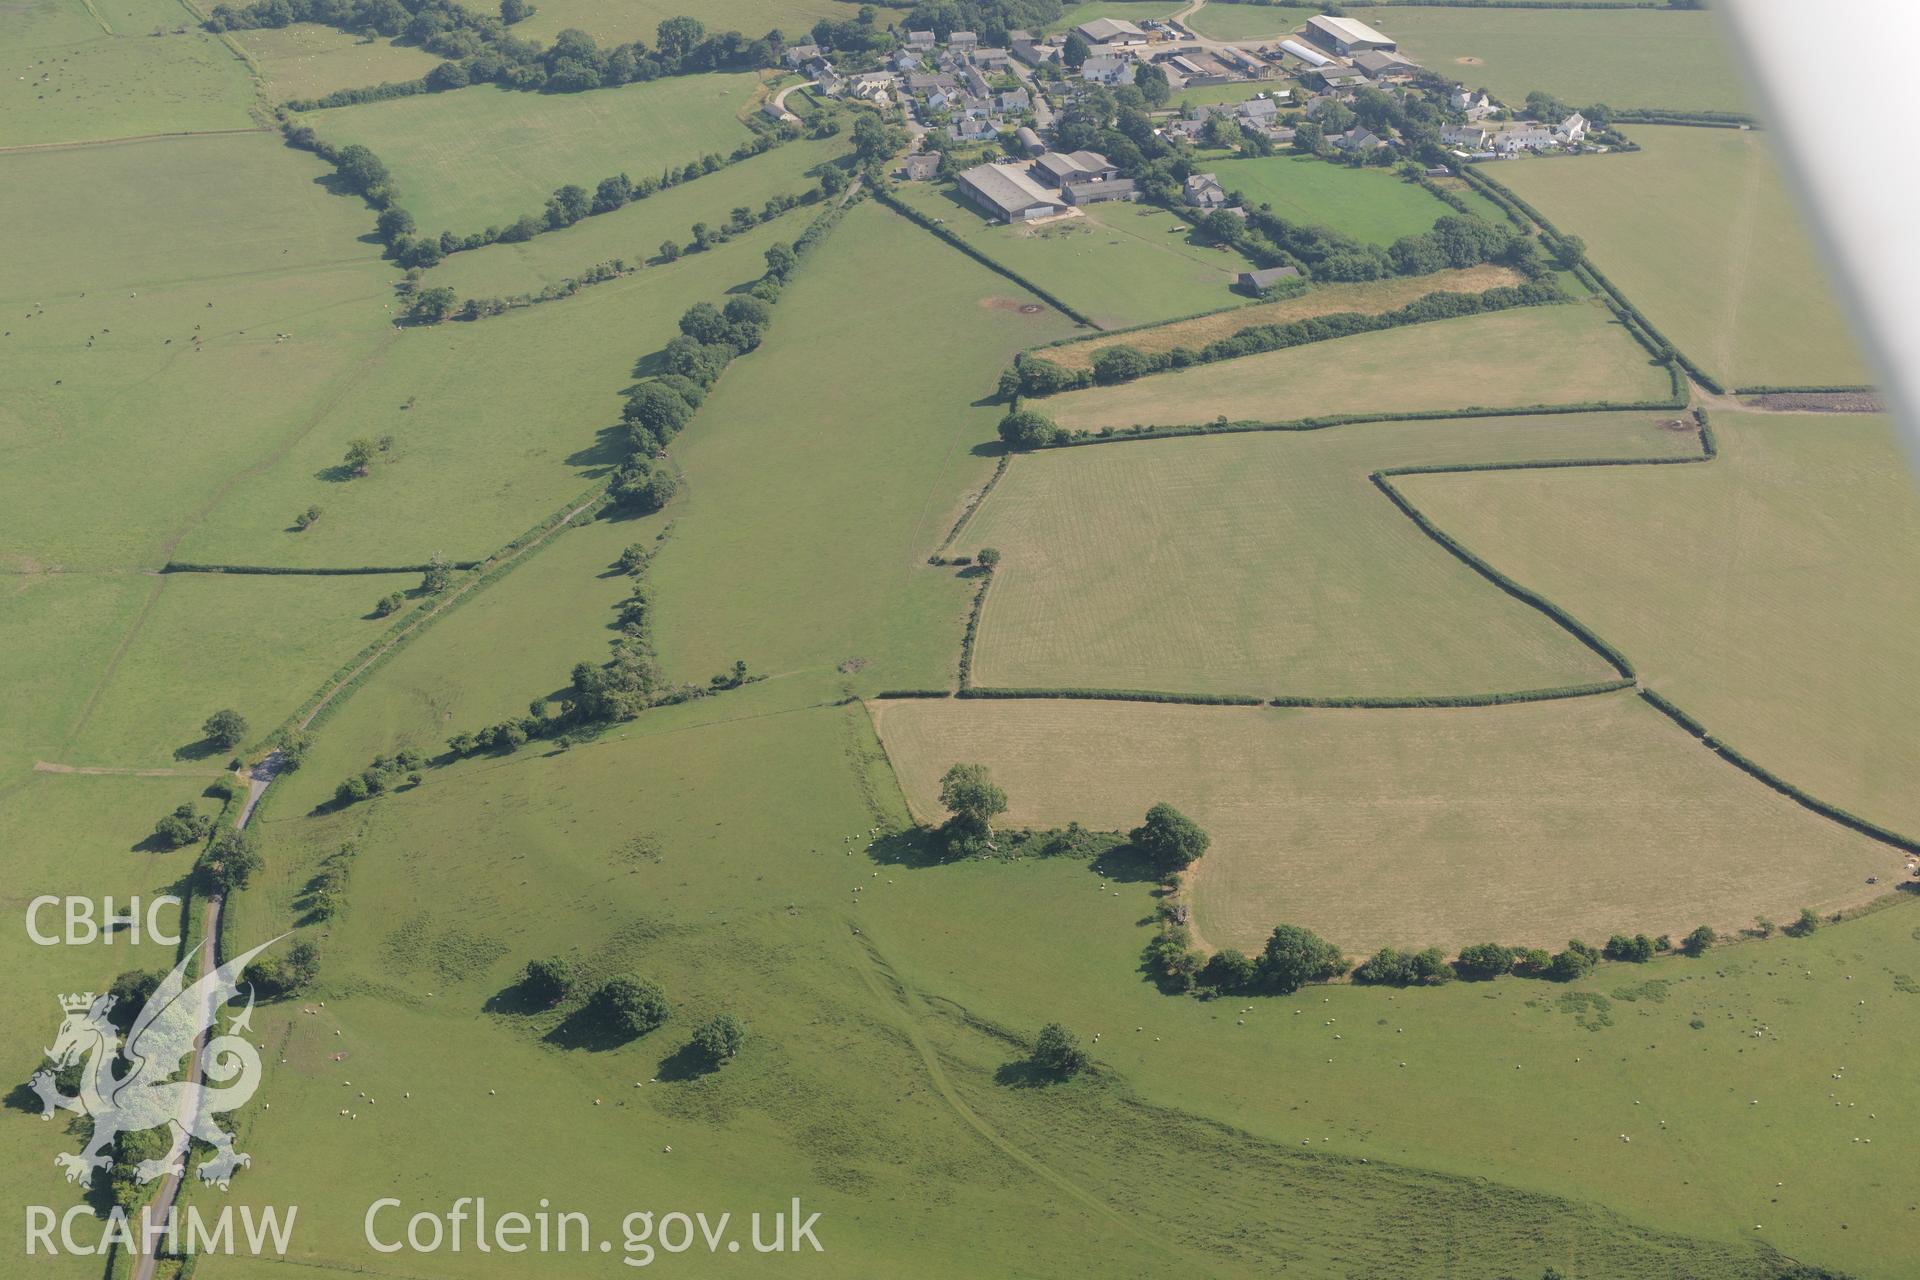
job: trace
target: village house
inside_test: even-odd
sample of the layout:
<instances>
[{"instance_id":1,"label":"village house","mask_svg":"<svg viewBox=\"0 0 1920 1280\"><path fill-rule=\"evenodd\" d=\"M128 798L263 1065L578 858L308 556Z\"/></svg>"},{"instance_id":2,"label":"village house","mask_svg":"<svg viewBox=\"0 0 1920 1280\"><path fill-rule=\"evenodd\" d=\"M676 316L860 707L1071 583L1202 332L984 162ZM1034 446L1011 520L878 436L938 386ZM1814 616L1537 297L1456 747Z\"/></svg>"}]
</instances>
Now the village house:
<instances>
[{"instance_id":1,"label":"village house","mask_svg":"<svg viewBox=\"0 0 1920 1280\"><path fill-rule=\"evenodd\" d=\"M1477 122L1495 114L1500 108L1486 93L1469 91L1463 88L1456 88L1450 100L1453 109L1464 113L1469 122Z\"/></svg>"},{"instance_id":2,"label":"village house","mask_svg":"<svg viewBox=\"0 0 1920 1280\"><path fill-rule=\"evenodd\" d=\"M1589 122L1583 115L1576 111L1559 124L1554 131L1556 140L1565 145L1573 145L1579 143L1584 137L1590 126Z\"/></svg>"},{"instance_id":3,"label":"village house","mask_svg":"<svg viewBox=\"0 0 1920 1280\"><path fill-rule=\"evenodd\" d=\"M1386 141L1365 128L1357 126L1344 133L1333 135L1328 140L1334 147L1342 151L1366 153L1378 150L1388 145Z\"/></svg>"},{"instance_id":4,"label":"village house","mask_svg":"<svg viewBox=\"0 0 1920 1280\"><path fill-rule=\"evenodd\" d=\"M1210 209L1225 205L1229 196L1214 173L1192 174L1185 181L1182 194L1184 203L1197 208Z\"/></svg>"},{"instance_id":5,"label":"village house","mask_svg":"<svg viewBox=\"0 0 1920 1280\"><path fill-rule=\"evenodd\" d=\"M906 156L898 173L900 177L910 181L924 181L933 179L938 173L941 157L938 153L914 153Z\"/></svg>"},{"instance_id":6,"label":"village house","mask_svg":"<svg viewBox=\"0 0 1920 1280\"><path fill-rule=\"evenodd\" d=\"M970 31L955 31L950 34L948 41L948 48L958 51L970 51L978 46L978 36L976 32Z\"/></svg>"},{"instance_id":7,"label":"village house","mask_svg":"<svg viewBox=\"0 0 1920 1280\"><path fill-rule=\"evenodd\" d=\"M894 71L904 74L918 73L924 69L924 62L918 53L910 49L902 49L896 52L890 64Z\"/></svg>"},{"instance_id":8,"label":"village house","mask_svg":"<svg viewBox=\"0 0 1920 1280\"><path fill-rule=\"evenodd\" d=\"M1069 207L1060 197L1044 188L1017 165L988 163L975 166L961 173L957 182L961 192L986 211L1007 223L1031 221L1067 212Z\"/></svg>"},{"instance_id":9,"label":"village house","mask_svg":"<svg viewBox=\"0 0 1920 1280\"><path fill-rule=\"evenodd\" d=\"M907 43L909 47L915 48L923 51L932 49L936 42L935 32L928 30L920 30L918 31L909 31L907 35Z\"/></svg>"},{"instance_id":10,"label":"village house","mask_svg":"<svg viewBox=\"0 0 1920 1280\"><path fill-rule=\"evenodd\" d=\"M1087 58L1081 67L1081 77L1084 81L1111 87L1134 83L1135 65L1130 59L1115 56Z\"/></svg>"},{"instance_id":11,"label":"village house","mask_svg":"<svg viewBox=\"0 0 1920 1280\"><path fill-rule=\"evenodd\" d=\"M1030 108L1031 100L1027 90L1025 88L1001 91L995 98L995 104L1000 111L1024 111Z\"/></svg>"},{"instance_id":12,"label":"village house","mask_svg":"<svg viewBox=\"0 0 1920 1280\"><path fill-rule=\"evenodd\" d=\"M821 56L821 51L817 45L812 43L803 43L787 47L782 59L788 67L796 69Z\"/></svg>"},{"instance_id":13,"label":"village house","mask_svg":"<svg viewBox=\"0 0 1920 1280\"><path fill-rule=\"evenodd\" d=\"M1062 54L1059 48L1043 44L1030 38L1016 36L1010 40L1010 46L1013 56L1031 67L1038 68L1046 66L1058 60Z\"/></svg>"},{"instance_id":14,"label":"village house","mask_svg":"<svg viewBox=\"0 0 1920 1280\"><path fill-rule=\"evenodd\" d=\"M1486 128L1480 124L1444 125L1439 132L1443 143L1449 146L1466 150L1470 152L1479 152L1485 148L1489 136Z\"/></svg>"},{"instance_id":15,"label":"village house","mask_svg":"<svg viewBox=\"0 0 1920 1280\"><path fill-rule=\"evenodd\" d=\"M1493 138L1492 150L1498 155L1514 155L1526 151L1537 151L1551 148L1559 144L1554 135L1546 129L1535 125L1524 125L1502 132Z\"/></svg>"}]
</instances>

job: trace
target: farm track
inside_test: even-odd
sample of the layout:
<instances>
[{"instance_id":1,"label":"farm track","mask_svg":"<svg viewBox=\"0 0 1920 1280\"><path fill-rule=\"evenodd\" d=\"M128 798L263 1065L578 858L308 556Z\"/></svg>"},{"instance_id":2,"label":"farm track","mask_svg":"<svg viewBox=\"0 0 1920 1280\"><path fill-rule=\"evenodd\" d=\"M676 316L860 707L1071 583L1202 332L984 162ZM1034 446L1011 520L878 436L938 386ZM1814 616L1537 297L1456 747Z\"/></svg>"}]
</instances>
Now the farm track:
<instances>
[{"instance_id":1,"label":"farm track","mask_svg":"<svg viewBox=\"0 0 1920 1280\"><path fill-rule=\"evenodd\" d=\"M268 133L276 132L272 127L257 126L210 130L189 130L125 136L113 138L0 146L0 155L31 152L65 150L137 143L182 138Z\"/></svg>"},{"instance_id":2,"label":"farm track","mask_svg":"<svg viewBox=\"0 0 1920 1280\"><path fill-rule=\"evenodd\" d=\"M921 1027L922 1013L916 996L886 961L876 946L849 921L845 921L862 978L895 1027L904 1035L924 1065L930 1083L955 1115L1005 1156L1115 1226L1173 1256L1164 1243L1109 1204L1011 1141L966 1102ZM1190 1266L1193 1261L1189 1256L1181 1260Z\"/></svg>"}]
</instances>

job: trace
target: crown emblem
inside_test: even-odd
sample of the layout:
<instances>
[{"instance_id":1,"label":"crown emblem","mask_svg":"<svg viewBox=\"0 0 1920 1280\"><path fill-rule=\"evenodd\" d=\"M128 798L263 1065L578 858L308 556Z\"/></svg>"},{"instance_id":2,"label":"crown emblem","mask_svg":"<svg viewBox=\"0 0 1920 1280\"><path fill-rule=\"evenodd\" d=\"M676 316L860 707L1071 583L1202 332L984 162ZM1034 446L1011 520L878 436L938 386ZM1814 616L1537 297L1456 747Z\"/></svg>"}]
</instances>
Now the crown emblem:
<instances>
[{"instance_id":1,"label":"crown emblem","mask_svg":"<svg viewBox=\"0 0 1920 1280\"><path fill-rule=\"evenodd\" d=\"M65 995L59 998L63 1011L70 1013L85 1012L90 1008L95 993L90 991L83 994L78 993Z\"/></svg>"}]
</instances>

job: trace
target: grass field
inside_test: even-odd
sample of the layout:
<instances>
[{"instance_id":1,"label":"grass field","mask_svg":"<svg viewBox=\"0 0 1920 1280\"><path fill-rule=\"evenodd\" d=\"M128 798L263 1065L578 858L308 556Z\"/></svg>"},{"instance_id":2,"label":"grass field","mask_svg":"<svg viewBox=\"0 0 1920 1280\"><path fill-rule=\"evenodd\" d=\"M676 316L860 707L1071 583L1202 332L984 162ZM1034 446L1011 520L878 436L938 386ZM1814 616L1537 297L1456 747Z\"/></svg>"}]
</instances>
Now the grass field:
<instances>
[{"instance_id":1,"label":"grass field","mask_svg":"<svg viewBox=\"0 0 1920 1280\"><path fill-rule=\"evenodd\" d=\"M1075 819L1097 829L1126 829L1155 801L1170 801L1211 831L1214 846L1190 876L1195 932L1214 946L1256 950L1277 922L1303 923L1359 957L1382 945L1454 947L1491 938L1513 945L1559 946L1574 935L1603 939L1614 931L1683 934L1700 923L1738 929L1762 914L1789 919L1803 905L1831 911L1885 893L1865 880L1903 875L1903 855L1806 811L1724 763L1635 696L1629 694L1465 710L1284 710L1073 701L909 701L877 704L876 723L916 814L938 818L938 778L953 762L982 761L1008 791L1010 825L1056 825Z\"/></svg>"},{"instance_id":2,"label":"grass field","mask_svg":"<svg viewBox=\"0 0 1920 1280\"><path fill-rule=\"evenodd\" d=\"M339 384L393 336L381 309L395 271L357 238L369 229L364 206L322 194L323 164L266 134L153 141L0 156L0 219L26 243L60 243L59 255L13 255L0 269L7 319L0 327L0 447L15 482L0 509L0 563L11 569L157 567L239 473L260 465L305 431ZM256 545L238 549L240 561L263 558ZM280 528L318 492L278 517Z\"/></svg>"},{"instance_id":3,"label":"grass field","mask_svg":"<svg viewBox=\"0 0 1920 1280\"><path fill-rule=\"evenodd\" d=\"M1753 1274L1728 1263L1725 1251L1761 1245L1863 1276L1900 1277L1907 1267L1911 1195L1900 1172L1920 1116L1902 1083L1920 1038L1898 977L1920 966L1920 903L1914 900L1812 936L1719 948L1703 961L1664 959L1647 966L1606 965L1572 988L1510 980L1404 992L1335 985L1280 999L1169 1000L1137 970L1152 927L1154 899L1124 866L1029 858L925 866L879 861L883 882L862 892L860 929L952 1021L1030 1027L1055 1018L1099 1041L1093 1057L1146 1104L1134 1114L1142 1131L1170 1132L1175 1109L1220 1122L1296 1153L1445 1169L1485 1186L1501 1211L1524 1212L1512 1188L1615 1206L1636 1226L1615 1222L1609 1236L1625 1244L1648 1226L1694 1234L1698 1254L1644 1268L1549 1233L1504 1265L1491 1235L1433 1250L1414 1243L1378 1274L1532 1275L1551 1264L1569 1275ZM1368 1275L1366 1266L1298 1256L1333 1227L1289 1226L1274 1253L1305 1274ZM1375 1242L1417 1204L1396 1199L1340 1233L1342 1240ZM1045 749L1064 768L1098 767L1117 753L1111 734L1076 761L1064 741ZM1106 1133L1096 1116L1077 1111L1044 1133L1050 1142ZM1263 1179L1245 1189L1261 1222L1292 1211ZM1553 1219L1560 1229L1581 1222L1587 1209L1565 1205ZM1382 905L1404 902L1398 866ZM1209 740L1190 759L1233 758ZM1217 715L1205 709L1137 708L1142 713ZM1182 1177L1205 1176L1205 1162L1182 1166ZM1133 1164L1155 1164L1143 1147Z\"/></svg>"},{"instance_id":4,"label":"grass field","mask_svg":"<svg viewBox=\"0 0 1920 1280\"><path fill-rule=\"evenodd\" d=\"M1229 3L1206 3L1185 24L1202 36L1217 40L1252 41L1291 34L1319 11L1313 8Z\"/></svg>"},{"instance_id":5,"label":"grass field","mask_svg":"<svg viewBox=\"0 0 1920 1280\"><path fill-rule=\"evenodd\" d=\"M1238 297L1229 290L1238 272L1249 265L1235 252L1202 243L1188 231L1186 221L1156 207L1116 202L1087 206L1082 216L1035 227L1014 227L990 221L952 190L922 183L903 183L895 194L910 207L939 220L986 256L1056 295L1105 326L1116 327L1181 316L1229 305Z\"/></svg>"},{"instance_id":6,"label":"grass field","mask_svg":"<svg viewBox=\"0 0 1920 1280\"><path fill-rule=\"evenodd\" d=\"M358 835L349 909L319 938L334 967L301 1016L291 1004L262 1011L274 1108L249 1110L242 1136L261 1156L224 1201L303 1204L299 1262L334 1266L362 1256L363 1187L390 1185L394 1161L424 1143L449 1158L417 1165L403 1195L424 1205L479 1192L500 1206L542 1197L592 1214L599 1233L636 1205L728 1204L737 1215L795 1194L820 1212L825 1254L790 1258L795 1275L909 1268L917 1275L976 1276L974 1233L983 1216L1009 1232L1000 1263L1031 1274L1161 1275L1177 1257L1206 1256L1211 1275L1268 1275L1277 1256L1315 1273L1392 1273L1423 1257L1422 1274L1465 1277L1574 1258L1610 1276L1666 1276L1682 1252L1697 1275L1736 1276L1747 1245L1684 1241L1531 1192L1380 1164L1380 1147L1317 1114L1309 1128L1269 1097L1254 1123L1223 1126L1133 1085L1172 1066L1141 1038L1095 1047L1104 1071L1064 1090L996 1084L1038 1002L1093 1030L1112 1015L1193 1028L1190 1059L1201 1072L1245 1071L1250 1049L1304 1057L1261 1031L1239 1033L1199 1003L1170 1001L1086 965L1133 946L1148 887L1094 896L1084 866L878 867L844 851L846 831L899 821L898 798L862 787L877 763L857 707L725 723L687 723L560 755L462 767L343 819L275 819L266 832L278 852ZM661 979L673 996L675 1015L661 1030L621 1047L563 1049L551 1040L573 1010L527 1012L513 985L527 956L568 953L590 978L633 967ZM1004 960L929 980L996 899L1022 923L1043 906L1055 924L1002 939ZM694 1023L720 1007L738 1011L751 1029L747 1050L718 1074L691 1074L679 1050ZM283 873L249 891L236 939L258 936L292 918L300 873ZM1456 1001L1454 1019L1558 1045L1572 1018L1537 1018L1523 1031ZM1336 1132L1375 1164L1299 1148L1301 1132ZM1375 993L1355 993L1410 1025L1430 1052L1437 1025ZM543 1265L553 1275L596 1274L604 1259L551 1255ZM1065 961L1051 985L1018 978L1025 958ZM496 1256L474 1254L461 1274L518 1274ZM611 1161L624 1169L618 1183L579 1175ZM214 1279L259 1273L211 1259ZM296 1149L317 1158L266 1160L264 1153Z\"/></svg>"},{"instance_id":7,"label":"grass field","mask_svg":"<svg viewBox=\"0 0 1920 1280\"><path fill-rule=\"evenodd\" d=\"M1438 695L1541 688L1613 679L1614 670L1556 623L1493 587L1419 530L1365 478L1379 467L1549 458L1683 456L1698 452L1693 435L1665 430L1649 415L1573 415L1547 418L1358 425L1321 431L1151 441L1019 457L961 536L961 547L994 546L1003 554L981 617L973 664L974 683L990 686L1123 688L1257 695Z\"/></svg>"},{"instance_id":8,"label":"grass field","mask_svg":"<svg viewBox=\"0 0 1920 1280\"><path fill-rule=\"evenodd\" d=\"M75 895L95 900L112 895L120 912L137 895L144 906L155 895L172 892L193 863L194 849L157 853L137 849L162 815L187 802L206 815L216 811L216 802L198 796L212 778L158 778L35 774L0 780L0 840L9 853L4 907L12 922L0 950L19 990L0 1013L0 1034L5 1034L9 1105L0 1115L0 1191L13 1205L49 1205L60 1211L79 1198L53 1163L57 1151L78 1151L86 1139L86 1126L65 1116L43 1123L40 1102L23 1088L30 1075L48 1065L40 1050L51 1043L63 1016L57 997L65 992L106 991L116 975L130 969L168 970L175 961L175 947L117 934L112 945L34 945L25 928L29 900L42 895ZM51 1258L42 1253L26 1265L55 1277L94 1280L101 1276L101 1260L68 1254ZM63 928L60 906L41 910L39 929L58 935ZM163 908L158 918L164 929L175 929L179 913Z\"/></svg>"},{"instance_id":9,"label":"grass field","mask_svg":"<svg viewBox=\"0 0 1920 1280\"><path fill-rule=\"evenodd\" d=\"M591 189L600 179L622 172L648 174L714 153L725 155L752 136L738 118L759 78L752 73L714 73L676 77L593 92L548 95L482 86L309 113L302 119L333 145L364 144L383 160L395 179L401 201L425 231L449 229L463 235L540 212L553 189L571 182Z\"/></svg>"},{"instance_id":10,"label":"grass field","mask_svg":"<svg viewBox=\"0 0 1920 1280\"><path fill-rule=\"evenodd\" d=\"M1701 11L1495 10L1491 6L1472 9L1401 7L1375 12L1379 28L1399 42L1401 52L1439 75L1491 90L1497 98L1517 106L1533 90L1545 90L1576 106L1603 102L1616 108L1740 111L1751 109L1737 64L1715 14Z\"/></svg>"},{"instance_id":11,"label":"grass field","mask_svg":"<svg viewBox=\"0 0 1920 1280\"><path fill-rule=\"evenodd\" d=\"M1098 18L1111 18L1139 23L1147 19L1162 19L1170 16L1184 7L1184 0L1081 0L1063 5L1061 17L1043 28L1041 34L1063 31Z\"/></svg>"},{"instance_id":12,"label":"grass field","mask_svg":"<svg viewBox=\"0 0 1920 1280\"><path fill-rule=\"evenodd\" d=\"M199 28L198 20L183 6L166 0L22 0L1 10L11 79L0 79L0 147L100 140L167 132L254 128L252 81L244 62L215 36Z\"/></svg>"},{"instance_id":13,"label":"grass field","mask_svg":"<svg viewBox=\"0 0 1920 1280\"><path fill-rule=\"evenodd\" d=\"M1071 392L1035 403L1065 428L1193 424L1216 418L1280 421L1325 414L1371 411L1408 411L1610 400L1639 402L1666 398L1670 380L1595 300L1524 309L1415 325L1199 366L1118 385Z\"/></svg>"},{"instance_id":14,"label":"grass field","mask_svg":"<svg viewBox=\"0 0 1920 1280\"><path fill-rule=\"evenodd\" d=\"M1296 297L1247 306L1108 337L1099 337L1043 349L1035 354L1049 361L1073 369L1090 368L1094 354L1108 347L1120 344L1154 354L1184 346L1195 349L1254 325L1275 324L1342 312L1374 314L1395 309L1428 294L1443 291L1473 293L1519 282L1520 278L1512 269L1485 264L1473 268L1447 269L1420 277L1396 277L1374 282L1322 285Z\"/></svg>"},{"instance_id":15,"label":"grass field","mask_svg":"<svg viewBox=\"0 0 1920 1280\"><path fill-rule=\"evenodd\" d=\"M1850 329L1781 177L1763 132L1678 127L1635 127L1632 134L1645 148L1637 153L1577 162L1502 165L1496 175L1563 229L1586 240L1592 261L1683 351L1728 385L1825 385L1862 383L1870 380Z\"/></svg>"},{"instance_id":16,"label":"grass field","mask_svg":"<svg viewBox=\"0 0 1920 1280\"><path fill-rule=\"evenodd\" d=\"M232 492L180 543L178 558L197 562L340 566L422 563L437 551L457 560L481 559L573 499L622 456L616 439L621 400L643 362L676 336L678 316L696 301L713 301L762 274L765 245L794 233L766 225L704 253L585 290L575 297L476 322L388 331L377 355L344 381L250 483ZM342 478L339 463L351 438L389 435L395 443L366 477ZM290 532L292 518L311 504L322 506L323 518L305 533ZM386 315L375 304L362 313L379 325Z\"/></svg>"},{"instance_id":17,"label":"grass field","mask_svg":"<svg viewBox=\"0 0 1920 1280\"><path fill-rule=\"evenodd\" d=\"M814 253L782 300L766 344L721 382L674 451L688 484L671 510L675 533L650 574L660 606L658 641L663 664L677 678L700 680L742 658L794 702L832 695L849 683L862 691L946 681L955 661L954 639L968 604L968 584L924 561L952 525L962 496L992 474L987 448L1002 407L984 402L1013 351L1066 333L1066 321L1051 310L1022 315L1015 287L882 206L861 204ZM848 279L913 280L911 289L868 289L850 306ZM939 360L927 359L930 334L938 334Z\"/></svg>"},{"instance_id":18,"label":"grass field","mask_svg":"<svg viewBox=\"0 0 1920 1280\"><path fill-rule=\"evenodd\" d=\"M704 0L696 5L684 0L542 0L531 16L511 28L511 35L547 46L565 28L585 29L602 47L638 40L650 47L656 46L658 25L667 18L692 13L710 33L736 29L752 39L777 28L791 43L799 43L821 18L844 21L856 18L859 6L840 0ZM889 16L883 13L880 19L884 26Z\"/></svg>"},{"instance_id":19,"label":"grass field","mask_svg":"<svg viewBox=\"0 0 1920 1280\"><path fill-rule=\"evenodd\" d=\"M1565 606L1632 657L1649 685L1670 697L1733 746L1817 795L1911 834L1920 830L1920 799L1910 784L1920 760L1910 727L1920 710L1915 641L1920 599L1910 567L1920 546L1920 505L1888 423L1879 417L1714 415L1722 455L1714 464L1660 475L1604 471L1483 477L1409 477L1407 493L1443 526L1498 566Z\"/></svg>"},{"instance_id":20,"label":"grass field","mask_svg":"<svg viewBox=\"0 0 1920 1280\"><path fill-rule=\"evenodd\" d=\"M1208 162L1226 189L1243 193L1249 205L1271 205L1274 213L1292 221L1333 227L1361 240L1386 245L1403 236L1428 231L1438 217L1455 212L1421 188L1380 169L1352 169L1305 156L1278 156Z\"/></svg>"},{"instance_id":21,"label":"grass field","mask_svg":"<svg viewBox=\"0 0 1920 1280\"><path fill-rule=\"evenodd\" d=\"M683 245L691 241L690 225L701 220L715 227L726 224L734 207L744 205L758 211L774 194L799 194L818 186L813 169L847 152L844 138L790 142L768 153L654 195L612 213L590 217L562 231L549 232L517 244L500 243L451 256L426 274L426 286L451 286L463 297L532 293L570 277L599 262L621 257L631 266L655 258L664 239ZM772 234L791 241L817 211L804 208L790 214Z\"/></svg>"},{"instance_id":22,"label":"grass field","mask_svg":"<svg viewBox=\"0 0 1920 1280\"><path fill-rule=\"evenodd\" d=\"M261 94L271 103L319 98L334 91L416 79L429 72L443 60L420 47L377 37L362 37L314 23L296 23L286 27L236 31L229 34L258 67Z\"/></svg>"}]
</instances>

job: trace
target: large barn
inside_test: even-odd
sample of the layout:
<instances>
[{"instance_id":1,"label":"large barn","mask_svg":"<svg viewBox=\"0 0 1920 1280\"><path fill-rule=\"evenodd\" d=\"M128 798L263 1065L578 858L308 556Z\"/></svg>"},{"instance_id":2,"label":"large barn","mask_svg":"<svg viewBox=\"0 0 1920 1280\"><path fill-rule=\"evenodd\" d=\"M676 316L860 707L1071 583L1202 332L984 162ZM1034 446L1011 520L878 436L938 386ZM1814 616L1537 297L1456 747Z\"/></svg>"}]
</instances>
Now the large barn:
<instances>
[{"instance_id":1,"label":"large barn","mask_svg":"<svg viewBox=\"0 0 1920 1280\"><path fill-rule=\"evenodd\" d=\"M1371 50L1380 51L1393 51L1397 49L1397 42L1366 24L1350 18L1316 15L1308 20L1306 34L1317 43L1342 55Z\"/></svg>"}]
</instances>

